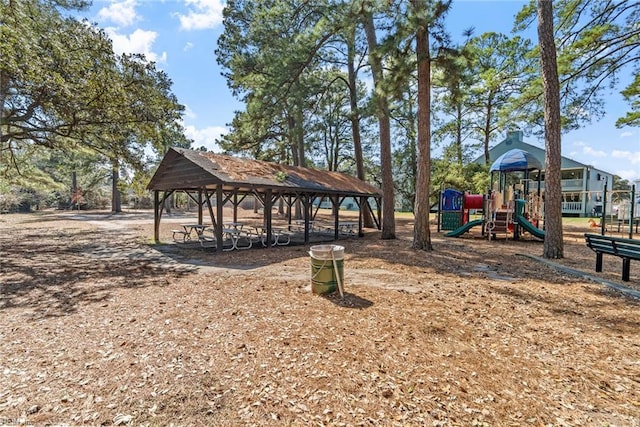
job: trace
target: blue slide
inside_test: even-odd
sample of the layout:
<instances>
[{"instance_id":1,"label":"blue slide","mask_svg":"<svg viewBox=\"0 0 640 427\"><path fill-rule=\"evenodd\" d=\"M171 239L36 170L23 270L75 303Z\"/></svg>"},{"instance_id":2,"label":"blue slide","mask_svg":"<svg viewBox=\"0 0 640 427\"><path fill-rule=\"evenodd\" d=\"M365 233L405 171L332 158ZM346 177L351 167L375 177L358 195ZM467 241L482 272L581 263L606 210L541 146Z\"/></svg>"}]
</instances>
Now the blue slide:
<instances>
[{"instance_id":1,"label":"blue slide","mask_svg":"<svg viewBox=\"0 0 640 427\"><path fill-rule=\"evenodd\" d=\"M545 231L538 228L528 221L525 217L521 215L517 215L516 218L519 225L524 229L537 238L544 240L545 236Z\"/></svg>"},{"instance_id":2,"label":"blue slide","mask_svg":"<svg viewBox=\"0 0 640 427\"><path fill-rule=\"evenodd\" d=\"M477 219L464 224L458 228L449 232L443 235L446 237L458 237L465 233L475 226L482 225L484 221L481 219Z\"/></svg>"}]
</instances>

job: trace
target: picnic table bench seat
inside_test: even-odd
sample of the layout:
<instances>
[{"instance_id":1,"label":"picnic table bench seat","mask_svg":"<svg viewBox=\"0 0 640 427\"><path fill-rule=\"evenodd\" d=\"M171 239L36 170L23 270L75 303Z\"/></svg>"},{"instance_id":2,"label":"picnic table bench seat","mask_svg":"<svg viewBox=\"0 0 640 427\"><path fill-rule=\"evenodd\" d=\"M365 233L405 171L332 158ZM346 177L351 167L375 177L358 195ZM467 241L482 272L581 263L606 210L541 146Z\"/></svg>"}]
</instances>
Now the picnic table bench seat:
<instances>
[{"instance_id":1,"label":"picnic table bench seat","mask_svg":"<svg viewBox=\"0 0 640 427\"><path fill-rule=\"evenodd\" d=\"M178 229L174 229L172 230L171 231L173 240L177 242L178 241L180 240L184 242L184 241L188 240L188 236L189 234L186 230L182 229L183 230Z\"/></svg>"},{"instance_id":2,"label":"picnic table bench seat","mask_svg":"<svg viewBox=\"0 0 640 427\"><path fill-rule=\"evenodd\" d=\"M585 233L586 245L596 253L596 263L595 272L602 272L603 254L614 255L622 258L623 263L622 268L622 281L630 281L630 264L631 260L640 260L640 240L636 240L616 237Z\"/></svg>"}]
</instances>

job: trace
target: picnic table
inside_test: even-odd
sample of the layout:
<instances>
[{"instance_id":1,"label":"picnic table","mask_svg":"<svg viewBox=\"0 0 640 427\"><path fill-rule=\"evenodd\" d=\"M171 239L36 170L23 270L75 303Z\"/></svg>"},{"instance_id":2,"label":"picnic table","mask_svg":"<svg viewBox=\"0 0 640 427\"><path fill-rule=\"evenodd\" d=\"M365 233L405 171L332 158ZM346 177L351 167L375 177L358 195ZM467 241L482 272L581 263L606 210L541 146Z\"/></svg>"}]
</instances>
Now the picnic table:
<instances>
[{"instance_id":1,"label":"picnic table","mask_svg":"<svg viewBox=\"0 0 640 427\"><path fill-rule=\"evenodd\" d=\"M182 224L183 230L176 229L172 230L174 242L180 239L184 242L190 241L195 238L198 240L202 241L204 237L204 231L209 226L202 224Z\"/></svg>"},{"instance_id":2,"label":"picnic table","mask_svg":"<svg viewBox=\"0 0 640 427\"><path fill-rule=\"evenodd\" d=\"M358 228L359 224L358 222L340 222L339 225L339 229L340 233L350 235L350 236L354 235L357 228Z\"/></svg>"},{"instance_id":3,"label":"picnic table","mask_svg":"<svg viewBox=\"0 0 640 427\"><path fill-rule=\"evenodd\" d=\"M293 223L295 224L294 231L304 231L305 227L305 220L294 220ZM309 222L309 231L312 232L314 231L315 221L311 220Z\"/></svg>"},{"instance_id":4,"label":"picnic table","mask_svg":"<svg viewBox=\"0 0 640 427\"><path fill-rule=\"evenodd\" d=\"M291 244L290 243L291 236L286 229L276 228L271 228L273 244L278 246ZM255 225L250 227L255 234L256 238L261 241L261 243L264 247L268 246L267 241L267 230L265 226L259 225Z\"/></svg>"},{"instance_id":5,"label":"picnic table","mask_svg":"<svg viewBox=\"0 0 640 427\"><path fill-rule=\"evenodd\" d=\"M226 222L222 224L228 229L233 229L237 231L241 231L243 228L245 224L242 222Z\"/></svg>"},{"instance_id":6,"label":"picnic table","mask_svg":"<svg viewBox=\"0 0 640 427\"><path fill-rule=\"evenodd\" d=\"M253 243L253 234L250 230L246 231L242 229L242 225L238 228L232 226L223 228L223 232L224 240L230 241L232 245L230 248L223 248L224 251L247 249L251 248ZM240 242L247 243L244 245L240 245Z\"/></svg>"}]
</instances>

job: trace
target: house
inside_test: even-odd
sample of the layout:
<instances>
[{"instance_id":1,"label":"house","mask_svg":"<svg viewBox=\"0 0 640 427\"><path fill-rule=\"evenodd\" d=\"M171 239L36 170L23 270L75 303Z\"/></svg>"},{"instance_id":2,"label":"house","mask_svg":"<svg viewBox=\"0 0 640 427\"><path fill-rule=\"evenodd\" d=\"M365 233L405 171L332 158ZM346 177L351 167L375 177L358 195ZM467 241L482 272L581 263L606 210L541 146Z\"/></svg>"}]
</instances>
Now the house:
<instances>
[{"instance_id":1,"label":"house","mask_svg":"<svg viewBox=\"0 0 640 427\"><path fill-rule=\"evenodd\" d=\"M561 162L561 180L563 201L562 206L562 213L566 216L594 216L602 213L602 198L605 182L610 192L613 181L612 174L581 163L563 156ZM545 162L545 150L524 142L522 131L508 132L506 139L489 150L490 159L493 161L509 150L520 149L528 152L538 159L544 168ZM538 191L538 172L533 172L529 186L529 191ZM540 185L540 190L544 194L544 171L543 169ZM484 155L473 161L484 165Z\"/></svg>"}]
</instances>

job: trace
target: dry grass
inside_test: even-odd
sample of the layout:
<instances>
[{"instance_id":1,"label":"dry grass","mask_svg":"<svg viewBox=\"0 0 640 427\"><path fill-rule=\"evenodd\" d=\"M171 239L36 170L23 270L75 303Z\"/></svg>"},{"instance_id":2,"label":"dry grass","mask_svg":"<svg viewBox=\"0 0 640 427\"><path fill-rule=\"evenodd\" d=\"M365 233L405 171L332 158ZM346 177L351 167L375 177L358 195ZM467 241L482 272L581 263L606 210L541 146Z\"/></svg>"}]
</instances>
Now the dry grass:
<instances>
[{"instance_id":1,"label":"dry grass","mask_svg":"<svg viewBox=\"0 0 640 427\"><path fill-rule=\"evenodd\" d=\"M344 240L346 296L317 297L310 293L308 248L302 246L223 253L148 243L153 230L149 212L122 215L50 213L34 215L4 215L0 217L1 273L0 320L0 424L265 425L497 425L640 425L640 311L636 302L595 283L557 272L517 253L542 254L540 241L487 241L471 236L449 240L434 232L434 253L410 250L411 226L407 220L398 220L399 240L381 241L377 232L369 231L365 238ZM579 227L566 231L564 264L592 274L595 256L584 245ZM607 264L600 277L621 283L619 260L605 257ZM167 241L176 222L187 222L184 215L164 219L162 237ZM630 286L640 287L640 266L633 264Z\"/></svg>"}]
</instances>

